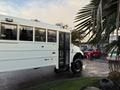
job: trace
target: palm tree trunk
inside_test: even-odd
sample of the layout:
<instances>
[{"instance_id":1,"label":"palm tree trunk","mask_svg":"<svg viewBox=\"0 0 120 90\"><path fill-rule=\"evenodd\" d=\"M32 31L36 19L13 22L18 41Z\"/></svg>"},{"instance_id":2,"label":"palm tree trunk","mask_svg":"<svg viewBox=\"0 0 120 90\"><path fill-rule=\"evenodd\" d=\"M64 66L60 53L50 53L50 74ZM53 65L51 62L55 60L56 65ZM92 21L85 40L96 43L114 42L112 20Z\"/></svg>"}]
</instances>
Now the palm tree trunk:
<instances>
[{"instance_id":1,"label":"palm tree trunk","mask_svg":"<svg viewBox=\"0 0 120 90\"><path fill-rule=\"evenodd\" d=\"M102 0L100 0L100 1L97 11L97 32L100 31L104 30L103 29L102 16ZM103 46L102 44L104 44L99 42L97 45L98 47L98 45L102 45Z\"/></svg>"},{"instance_id":2,"label":"palm tree trunk","mask_svg":"<svg viewBox=\"0 0 120 90\"><path fill-rule=\"evenodd\" d=\"M100 29L102 30L103 29L102 18L102 0L100 0L100 1L97 11L97 30L101 30Z\"/></svg>"},{"instance_id":3,"label":"palm tree trunk","mask_svg":"<svg viewBox=\"0 0 120 90\"><path fill-rule=\"evenodd\" d=\"M92 22L93 22L92 26L93 32L94 34L95 30L95 15L96 17L95 10L93 8L91 14L92 12L91 21Z\"/></svg>"},{"instance_id":4,"label":"palm tree trunk","mask_svg":"<svg viewBox=\"0 0 120 90\"><path fill-rule=\"evenodd\" d=\"M117 28L116 32L117 40L118 38L118 34L119 26L120 14L120 0L118 0L118 5L117 12L116 25L116 30Z\"/></svg>"},{"instance_id":5,"label":"palm tree trunk","mask_svg":"<svg viewBox=\"0 0 120 90\"><path fill-rule=\"evenodd\" d=\"M117 5L118 9L117 7L117 12L116 25L116 38L118 42L119 32L118 34L119 28L119 26L120 22L119 24L120 20L119 22L120 18L120 0L118 0L118 7ZM120 50L118 50L120 46L118 46L117 49L117 57L119 56L119 52L118 51ZM119 58L115 58L118 60Z\"/></svg>"}]
</instances>

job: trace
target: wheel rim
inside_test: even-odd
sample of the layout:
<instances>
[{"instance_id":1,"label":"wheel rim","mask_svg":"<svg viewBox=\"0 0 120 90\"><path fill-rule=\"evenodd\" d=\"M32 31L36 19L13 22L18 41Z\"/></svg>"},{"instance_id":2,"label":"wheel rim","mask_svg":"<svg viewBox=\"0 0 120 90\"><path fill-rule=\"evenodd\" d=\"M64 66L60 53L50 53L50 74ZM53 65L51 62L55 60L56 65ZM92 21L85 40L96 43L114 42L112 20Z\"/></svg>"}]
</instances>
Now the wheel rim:
<instances>
[{"instance_id":1,"label":"wheel rim","mask_svg":"<svg viewBox=\"0 0 120 90\"><path fill-rule=\"evenodd\" d=\"M72 64L72 67L71 68L74 73L80 73L82 70L82 63L80 59L76 59Z\"/></svg>"},{"instance_id":2,"label":"wheel rim","mask_svg":"<svg viewBox=\"0 0 120 90\"><path fill-rule=\"evenodd\" d=\"M78 60L75 64L75 69L78 73L81 69L81 65L79 61Z\"/></svg>"}]
</instances>

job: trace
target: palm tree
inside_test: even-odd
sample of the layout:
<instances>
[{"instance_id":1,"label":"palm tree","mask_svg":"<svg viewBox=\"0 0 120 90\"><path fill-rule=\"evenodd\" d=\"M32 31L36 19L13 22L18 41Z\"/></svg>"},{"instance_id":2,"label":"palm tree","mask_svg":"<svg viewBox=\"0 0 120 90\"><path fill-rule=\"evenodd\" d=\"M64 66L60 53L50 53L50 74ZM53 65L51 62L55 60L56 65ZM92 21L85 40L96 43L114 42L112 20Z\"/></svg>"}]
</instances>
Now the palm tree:
<instances>
[{"instance_id":1,"label":"palm tree","mask_svg":"<svg viewBox=\"0 0 120 90\"><path fill-rule=\"evenodd\" d=\"M120 36L119 38L118 33L120 22L119 24L120 18L120 0L91 0L90 4L87 5L80 10L79 11L76 16L75 21L78 24L75 27L75 31L79 32L84 36L82 37L86 37L88 34L92 33L91 37L89 38L88 42L94 44L104 43L109 38L110 34L116 30L116 34L117 40L116 40L111 43L107 45L106 46L106 51L111 51L111 49L116 50L112 48L117 48L117 55L119 55L120 49Z\"/></svg>"},{"instance_id":2,"label":"palm tree","mask_svg":"<svg viewBox=\"0 0 120 90\"><path fill-rule=\"evenodd\" d=\"M116 22L117 8L117 0L91 0L90 4L84 7L82 8L84 9L79 10L75 19L75 22L78 23L75 27L75 31L79 31L81 33L79 34L85 35L82 37L86 37L88 34L93 33L93 35L89 38L88 42L90 42L94 44L95 43L99 43L108 39L110 34L114 31L116 27L116 23L114 22ZM99 14L101 14L98 10L102 11L102 15ZM101 8L102 10L99 9ZM102 21L101 19L102 17ZM100 5L101 4L103 5Z\"/></svg>"},{"instance_id":3,"label":"palm tree","mask_svg":"<svg viewBox=\"0 0 120 90\"><path fill-rule=\"evenodd\" d=\"M82 38L83 40L83 36L79 34L81 33L79 31L75 31L75 29L72 33L72 43L73 43L78 46L79 46L79 43L80 45Z\"/></svg>"}]
</instances>

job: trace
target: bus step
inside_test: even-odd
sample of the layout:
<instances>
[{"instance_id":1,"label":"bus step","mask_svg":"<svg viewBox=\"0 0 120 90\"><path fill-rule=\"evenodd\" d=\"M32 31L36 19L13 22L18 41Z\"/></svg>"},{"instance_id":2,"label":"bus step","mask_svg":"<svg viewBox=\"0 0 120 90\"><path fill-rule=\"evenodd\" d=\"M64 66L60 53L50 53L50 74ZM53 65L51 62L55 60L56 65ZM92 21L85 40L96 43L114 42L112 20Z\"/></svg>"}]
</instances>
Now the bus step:
<instances>
[{"instance_id":1,"label":"bus step","mask_svg":"<svg viewBox=\"0 0 120 90\"><path fill-rule=\"evenodd\" d=\"M58 73L62 72L66 72L70 71L69 68L69 66L63 66L65 67L61 66L63 67L59 67L59 69L55 69L55 72Z\"/></svg>"}]
</instances>

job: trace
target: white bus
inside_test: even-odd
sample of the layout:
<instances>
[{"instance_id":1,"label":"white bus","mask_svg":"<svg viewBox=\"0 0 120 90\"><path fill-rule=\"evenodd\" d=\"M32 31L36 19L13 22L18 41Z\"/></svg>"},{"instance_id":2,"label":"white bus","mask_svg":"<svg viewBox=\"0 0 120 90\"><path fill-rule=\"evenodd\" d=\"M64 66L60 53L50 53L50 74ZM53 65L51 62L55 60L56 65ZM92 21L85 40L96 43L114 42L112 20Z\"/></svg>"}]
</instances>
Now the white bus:
<instances>
[{"instance_id":1,"label":"white bus","mask_svg":"<svg viewBox=\"0 0 120 90\"><path fill-rule=\"evenodd\" d=\"M0 15L0 72L12 71L17 70L27 69L34 68L50 66L54 66L56 72L63 71L71 70L75 73L81 72L82 68L82 63L81 61L83 54L78 47L71 44L71 38L70 31L68 30L63 29L55 25L52 25L44 23L37 21L22 19L14 17L2 15Z\"/></svg>"}]
</instances>

